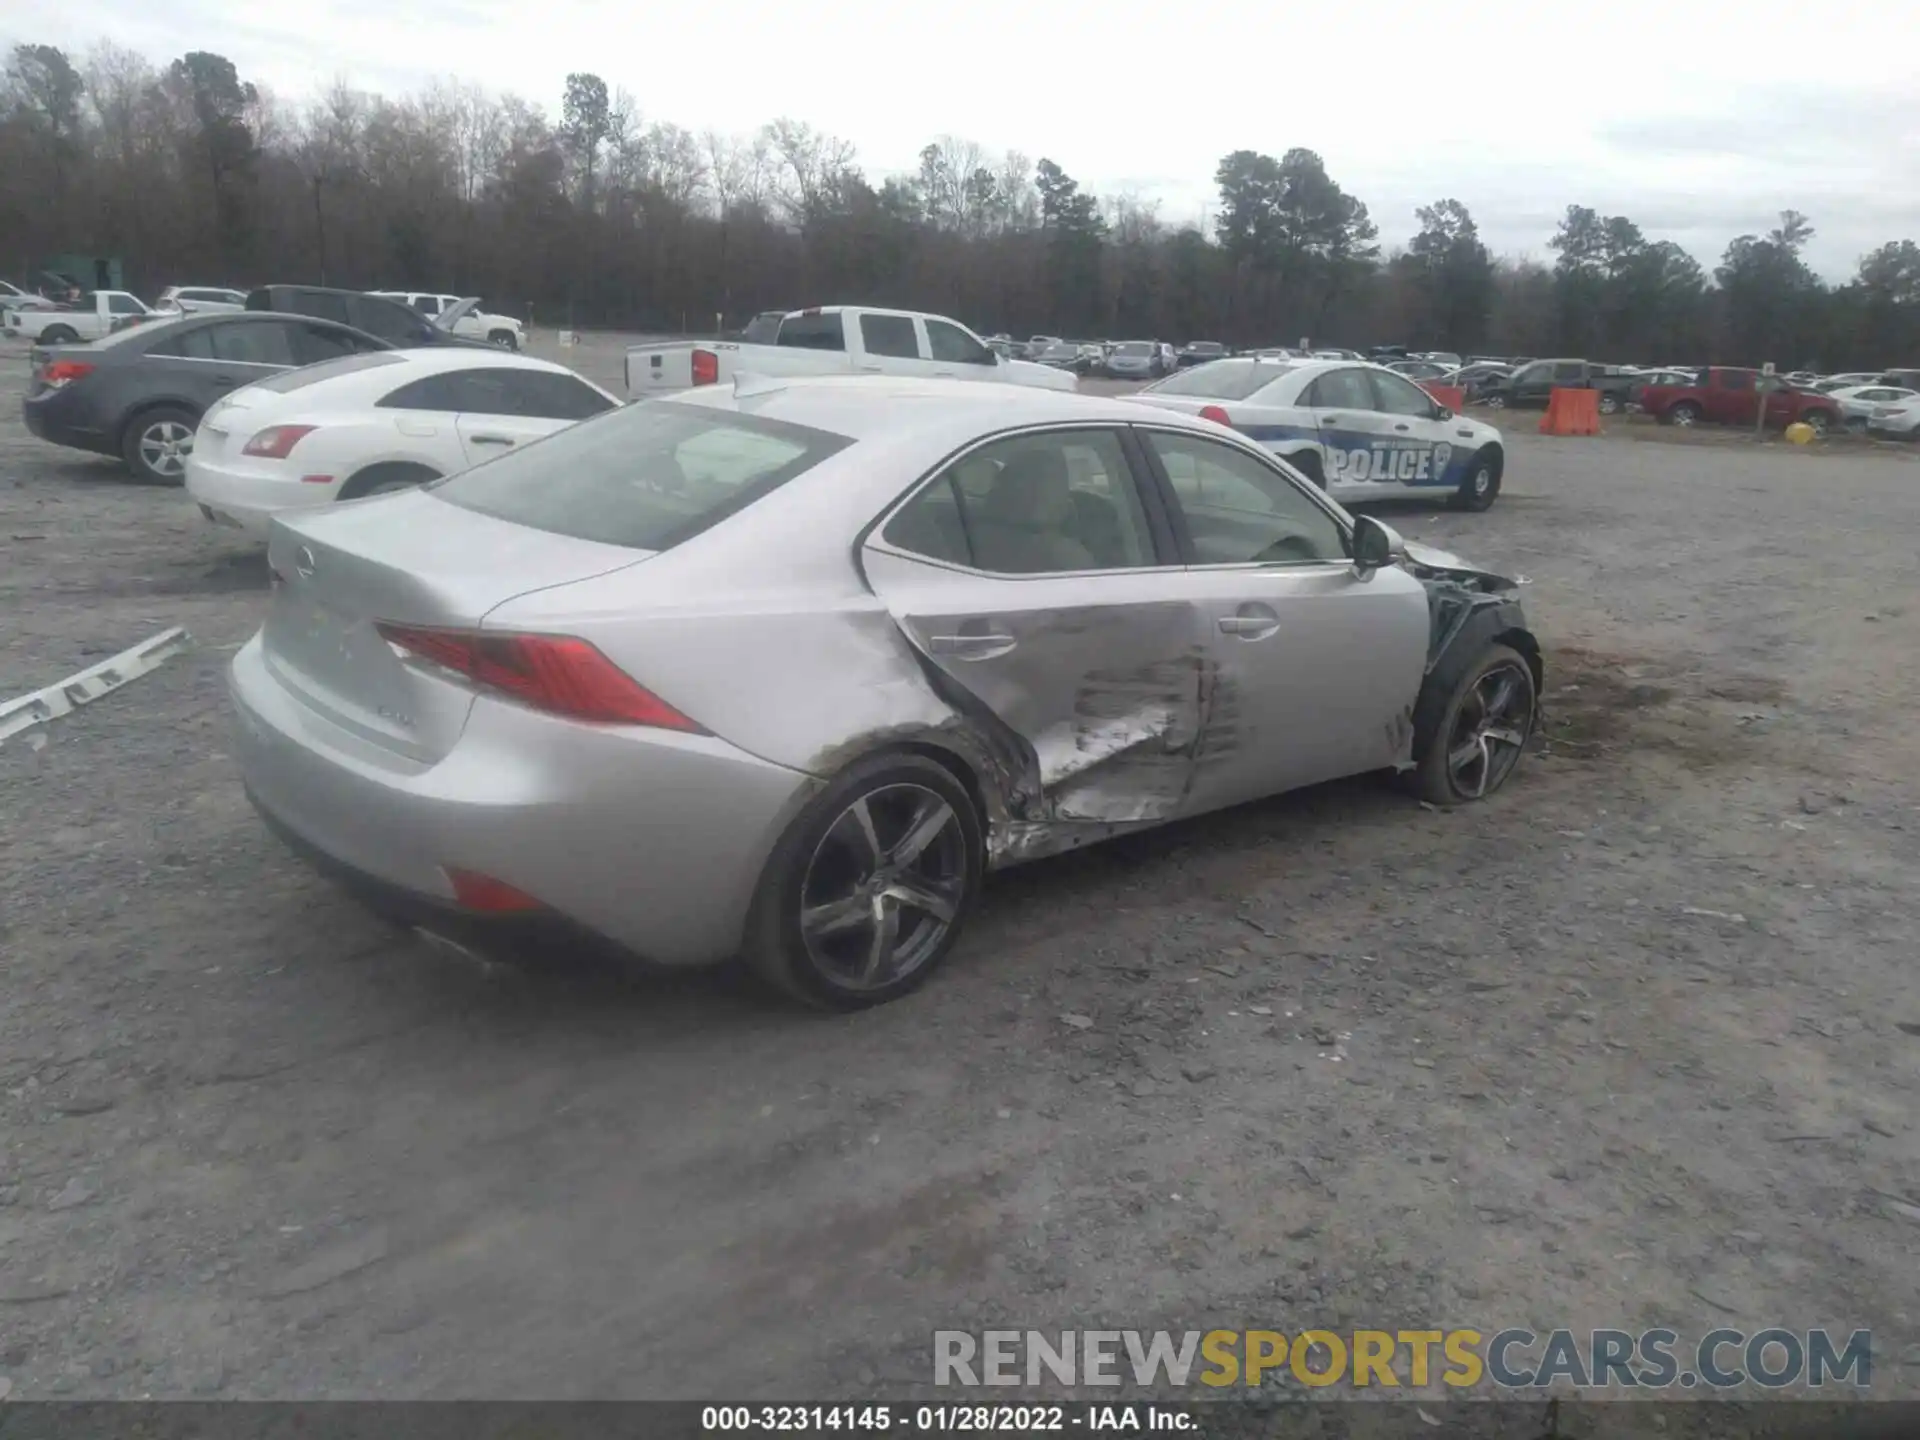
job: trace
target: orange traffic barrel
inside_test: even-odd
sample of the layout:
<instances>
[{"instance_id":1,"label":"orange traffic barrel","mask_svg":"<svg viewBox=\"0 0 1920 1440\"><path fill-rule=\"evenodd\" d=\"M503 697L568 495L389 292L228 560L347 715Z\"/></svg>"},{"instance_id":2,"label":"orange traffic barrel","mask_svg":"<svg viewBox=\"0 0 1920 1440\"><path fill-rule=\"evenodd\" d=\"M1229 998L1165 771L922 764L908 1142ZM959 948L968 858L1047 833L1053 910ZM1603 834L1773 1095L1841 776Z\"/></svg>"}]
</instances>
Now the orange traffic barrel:
<instances>
[{"instance_id":1,"label":"orange traffic barrel","mask_svg":"<svg viewBox=\"0 0 1920 1440\"><path fill-rule=\"evenodd\" d=\"M1600 434L1598 412L1598 391L1585 388L1556 388L1550 392L1548 408L1539 425L1539 433L1560 436L1591 436Z\"/></svg>"}]
</instances>

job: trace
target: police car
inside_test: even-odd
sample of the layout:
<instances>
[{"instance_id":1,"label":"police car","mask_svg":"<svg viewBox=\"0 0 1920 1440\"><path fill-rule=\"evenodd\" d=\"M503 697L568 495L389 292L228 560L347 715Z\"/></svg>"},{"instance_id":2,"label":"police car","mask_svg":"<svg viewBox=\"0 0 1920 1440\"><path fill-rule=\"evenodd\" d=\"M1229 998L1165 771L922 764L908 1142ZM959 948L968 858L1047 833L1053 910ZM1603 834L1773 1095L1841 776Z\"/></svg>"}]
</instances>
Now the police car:
<instances>
[{"instance_id":1,"label":"police car","mask_svg":"<svg viewBox=\"0 0 1920 1440\"><path fill-rule=\"evenodd\" d=\"M1220 359L1176 374L1134 393L1136 401L1200 416L1228 425L1274 452L1343 504L1389 498L1449 496L1458 507L1481 512L1492 506L1501 486L1505 452L1498 429L1453 413L1405 377L1367 362L1248 358Z\"/></svg>"}]
</instances>

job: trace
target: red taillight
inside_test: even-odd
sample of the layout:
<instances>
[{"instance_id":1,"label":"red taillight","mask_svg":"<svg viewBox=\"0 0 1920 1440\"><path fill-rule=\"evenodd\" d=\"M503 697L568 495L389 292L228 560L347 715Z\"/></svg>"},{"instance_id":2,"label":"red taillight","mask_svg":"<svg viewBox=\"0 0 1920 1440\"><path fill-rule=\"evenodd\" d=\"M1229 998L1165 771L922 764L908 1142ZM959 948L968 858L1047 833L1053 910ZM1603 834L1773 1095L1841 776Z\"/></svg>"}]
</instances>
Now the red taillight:
<instances>
[{"instance_id":1,"label":"red taillight","mask_svg":"<svg viewBox=\"0 0 1920 1440\"><path fill-rule=\"evenodd\" d=\"M480 873L454 868L443 868L453 889L456 902L465 909L486 913L522 913L546 908L540 901L503 881Z\"/></svg>"},{"instance_id":2,"label":"red taillight","mask_svg":"<svg viewBox=\"0 0 1920 1440\"><path fill-rule=\"evenodd\" d=\"M1222 425L1232 426L1232 422L1228 412L1222 407L1215 405L1207 405L1198 412L1200 418L1206 419Z\"/></svg>"},{"instance_id":3,"label":"red taillight","mask_svg":"<svg viewBox=\"0 0 1920 1440\"><path fill-rule=\"evenodd\" d=\"M42 372L41 381L49 388L58 388L93 373L95 366L91 363L68 360L56 360Z\"/></svg>"},{"instance_id":4,"label":"red taillight","mask_svg":"<svg viewBox=\"0 0 1920 1440\"><path fill-rule=\"evenodd\" d=\"M635 682L592 644L576 637L520 634L484 634L379 623L376 629L392 646L457 673L477 685L507 694L534 708L575 719L704 733L703 728Z\"/></svg>"},{"instance_id":5,"label":"red taillight","mask_svg":"<svg viewBox=\"0 0 1920 1440\"><path fill-rule=\"evenodd\" d=\"M717 354L713 351L697 348L692 351L692 382L695 386L717 384L719 377L719 367Z\"/></svg>"},{"instance_id":6,"label":"red taillight","mask_svg":"<svg viewBox=\"0 0 1920 1440\"><path fill-rule=\"evenodd\" d=\"M280 460L285 459L300 440L319 427L309 425L285 425L269 427L255 434L244 446L242 453L247 456Z\"/></svg>"}]
</instances>

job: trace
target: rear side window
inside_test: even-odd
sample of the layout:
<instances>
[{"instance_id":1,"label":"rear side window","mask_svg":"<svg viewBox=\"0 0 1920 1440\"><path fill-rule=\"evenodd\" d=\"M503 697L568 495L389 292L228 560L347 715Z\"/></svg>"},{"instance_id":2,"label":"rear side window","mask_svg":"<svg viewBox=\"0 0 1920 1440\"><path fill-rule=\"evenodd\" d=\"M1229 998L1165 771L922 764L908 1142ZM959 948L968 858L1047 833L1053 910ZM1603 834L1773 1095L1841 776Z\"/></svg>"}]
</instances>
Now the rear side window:
<instances>
[{"instance_id":1,"label":"rear side window","mask_svg":"<svg viewBox=\"0 0 1920 1440\"><path fill-rule=\"evenodd\" d=\"M1151 393L1242 401L1287 373L1292 367L1267 361L1223 359L1182 371L1150 387Z\"/></svg>"},{"instance_id":2,"label":"rear side window","mask_svg":"<svg viewBox=\"0 0 1920 1440\"><path fill-rule=\"evenodd\" d=\"M913 321L910 317L867 314L860 317L863 346L868 354L897 358L919 358L918 342Z\"/></svg>"},{"instance_id":3,"label":"rear side window","mask_svg":"<svg viewBox=\"0 0 1920 1440\"><path fill-rule=\"evenodd\" d=\"M385 351L355 355L308 366L257 382L258 387L278 393L290 393L320 381L376 367L406 364L404 357Z\"/></svg>"},{"instance_id":4,"label":"rear side window","mask_svg":"<svg viewBox=\"0 0 1920 1440\"><path fill-rule=\"evenodd\" d=\"M842 315L836 313L825 315L803 315L789 316L781 321L776 342L779 346L841 352L846 349Z\"/></svg>"},{"instance_id":5,"label":"rear side window","mask_svg":"<svg viewBox=\"0 0 1920 1440\"><path fill-rule=\"evenodd\" d=\"M668 549L717 524L853 443L850 438L778 421L655 400L623 407L431 486L435 495L451 503L517 524L590 541L647 550Z\"/></svg>"},{"instance_id":6,"label":"rear side window","mask_svg":"<svg viewBox=\"0 0 1920 1440\"><path fill-rule=\"evenodd\" d=\"M1310 386L1304 398L1306 406L1313 409L1371 411L1375 403L1367 372L1355 369L1342 369L1324 373Z\"/></svg>"}]
</instances>

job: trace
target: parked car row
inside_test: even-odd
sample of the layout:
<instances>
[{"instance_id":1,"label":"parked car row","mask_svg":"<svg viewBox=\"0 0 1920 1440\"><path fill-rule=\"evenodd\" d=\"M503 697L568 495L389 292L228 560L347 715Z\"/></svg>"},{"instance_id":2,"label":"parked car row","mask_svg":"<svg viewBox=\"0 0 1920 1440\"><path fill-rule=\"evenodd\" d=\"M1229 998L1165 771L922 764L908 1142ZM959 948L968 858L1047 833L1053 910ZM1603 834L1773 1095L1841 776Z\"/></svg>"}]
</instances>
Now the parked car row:
<instances>
[{"instance_id":1,"label":"parked car row","mask_svg":"<svg viewBox=\"0 0 1920 1440\"><path fill-rule=\"evenodd\" d=\"M119 457L136 477L150 484L183 484L197 429L209 408L232 391L316 363L403 346L456 348L466 354L494 349L484 341L459 338L448 329L477 303L468 300L431 321L392 300L318 287L269 286L244 296L245 309L214 308L175 315L115 310L116 298L140 303L125 292L99 292L95 311L33 311L24 317L36 338L23 414L30 432L57 445ZM137 326L111 323L121 313L139 316Z\"/></svg>"},{"instance_id":2,"label":"parked car row","mask_svg":"<svg viewBox=\"0 0 1920 1440\"><path fill-rule=\"evenodd\" d=\"M474 300L425 316L389 298L300 286L275 286L33 353L27 423L45 439L123 454L143 478L180 483L208 521L264 537L271 580L262 626L229 667L244 792L274 834L386 914L464 949L550 933L598 940L670 965L745 959L769 982L813 1005L849 1010L894 999L926 980L954 946L988 871L1343 775L1395 768L1430 806L1473 803L1516 773L1537 723L1542 658L1511 581L1414 544L1334 501L1339 485L1372 481L1364 497L1450 483L1482 510L1498 489L1498 433L1445 412L1403 377L1364 363L1220 360L1182 370L1151 341L1127 357L1166 367L1155 385L1126 398L1079 395L1072 376L1010 359L945 317L851 306L786 313L767 344L703 342L629 352L630 405L568 370L453 331ZM1309 413L1319 470L1278 439L1279 426ZM437 333L414 345L375 332L394 312ZM1034 588L1051 579L1071 588L1074 626ZM1128 701L1111 677L1162 676ZM1086 709L1096 689L1138 710Z\"/></svg>"}]
</instances>

